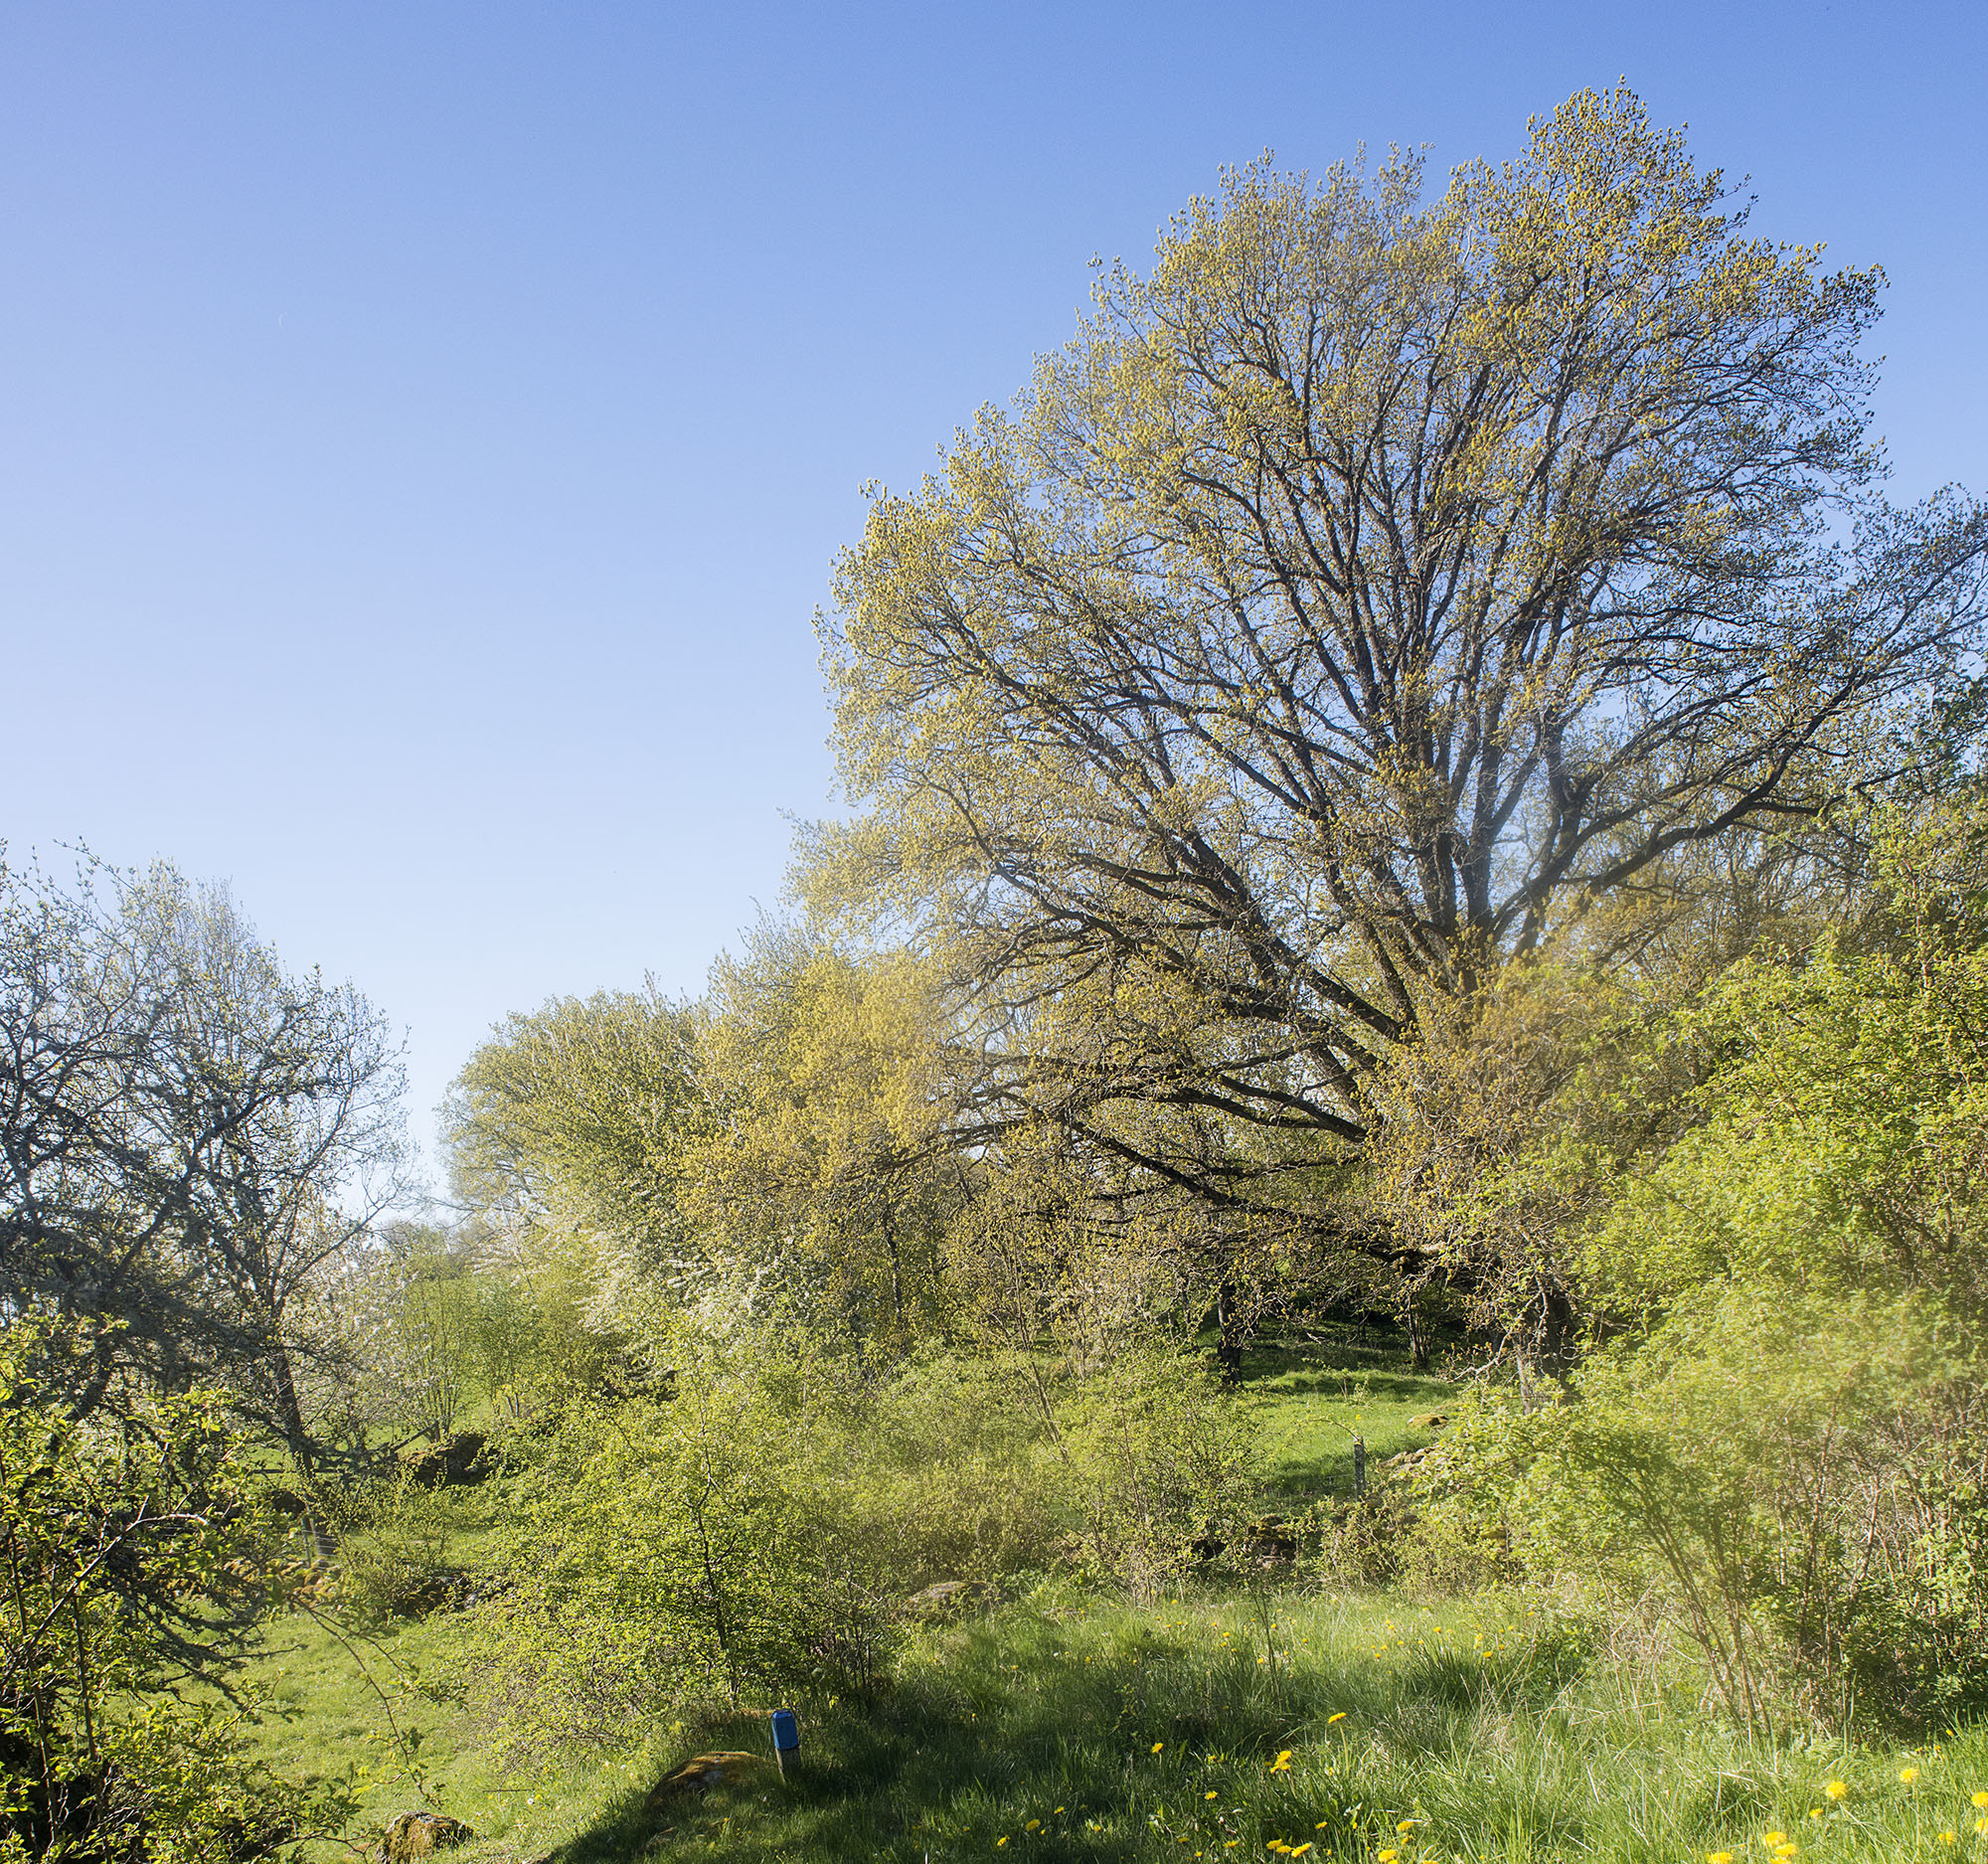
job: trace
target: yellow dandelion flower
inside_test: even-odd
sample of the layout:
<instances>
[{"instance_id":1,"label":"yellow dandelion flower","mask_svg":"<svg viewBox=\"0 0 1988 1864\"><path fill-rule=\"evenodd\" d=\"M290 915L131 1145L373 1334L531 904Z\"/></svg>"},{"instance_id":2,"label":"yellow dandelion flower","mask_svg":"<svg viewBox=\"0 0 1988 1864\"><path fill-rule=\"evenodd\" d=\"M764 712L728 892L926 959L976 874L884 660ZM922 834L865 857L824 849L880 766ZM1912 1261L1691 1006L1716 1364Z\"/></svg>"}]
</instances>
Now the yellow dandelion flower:
<instances>
[{"instance_id":1,"label":"yellow dandelion flower","mask_svg":"<svg viewBox=\"0 0 1988 1864\"><path fill-rule=\"evenodd\" d=\"M1971 1803L1978 1809L1988 1810L1988 1790L1980 1790L1971 1795Z\"/></svg>"},{"instance_id":2,"label":"yellow dandelion flower","mask_svg":"<svg viewBox=\"0 0 1988 1864\"><path fill-rule=\"evenodd\" d=\"M1288 1854L1294 1857L1301 1856L1313 1849L1313 1841L1306 1842L1290 1850Z\"/></svg>"},{"instance_id":3,"label":"yellow dandelion flower","mask_svg":"<svg viewBox=\"0 0 1988 1864\"><path fill-rule=\"evenodd\" d=\"M996 1841L996 1848L1000 1848L1008 1843L1008 1837L1004 1835Z\"/></svg>"},{"instance_id":4,"label":"yellow dandelion flower","mask_svg":"<svg viewBox=\"0 0 1988 1864\"><path fill-rule=\"evenodd\" d=\"M1824 1788L1826 1796L1832 1801L1840 1803L1848 1796L1849 1788L1846 1782L1840 1779L1830 1779Z\"/></svg>"},{"instance_id":5,"label":"yellow dandelion flower","mask_svg":"<svg viewBox=\"0 0 1988 1864\"><path fill-rule=\"evenodd\" d=\"M1783 1832L1776 1830L1767 1832L1762 1835L1762 1842L1769 1846L1777 1846L1787 1842L1787 1835Z\"/></svg>"},{"instance_id":6,"label":"yellow dandelion flower","mask_svg":"<svg viewBox=\"0 0 1988 1864\"><path fill-rule=\"evenodd\" d=\"M1399 1835L1406 1835L1413 1829L1416 1821L1411 1818L1400 1821L1396 1828Z\"/></svg>"},{"instance_id":7,"label":"yellow dandelion flower","mask_svg":"<svg viewBox=\"0 0 1988 1864\"><path fill-rule=\"evenodd\" d=\"M1341 1720L1346 1719L1347 1712L1342 1711L1335 1713L1328 1717L1328 1726L1336 1723Z\"/></svg>"},{"instance_id":8,"label":"yellow dandelion flower","mask_svg":"<svg viewBox=\"0 0 1988 1864\"><path fill-rule=\"evenodd\" d=\"M1210 1789L1205 1794L1205 1798L1211 1800L1215 1799L1219 1796L1217 1789Z\"/></svg>"},{"instance_id":9,"label":"yellow dandelion flower","mask_svg":"<svg viewBox=\"0 0 1988 1864\"><path fill-rule=\"evenodd\" d=\"M1155 1754L1161 1753L1164 1747L1164 1742L1155 1742L1151 1748L1151 1752Z\"/></svg>"},{"instance_id":10,"label":"yellow dandelion flower","mask_svg":"<svg viewBox=\"0 0 1988 1864\"><path fill-rule=\"evenodd\" d=\"M1391 1848L1381 1851L1378 1855L1378 1864L1395 1864L1399 1857L1399 1851Z\"/></svg>"},{"instance_id":11,"label":"yellow dandelion flower","mask_svg":"<svg viewBox=\"0 0 1988 1864\"><path fill-rule=\"evenodd\" d=\"M1269 1765L1269 1772L1285 1772L1290 1771L1290 1765L1293 1751L1280 1751L1276 1759Z\"/></svg>"},{"instance_id":12,"label":"yellow dandelion flower","mask_svg":"<svg viewBox=\"0 0 1988 1864\"><path fill-rule=\"evenodd\" d=\"M1898 1777L1901 1782L1908 1785L1916 1781L1920 1776L1918 1768L1912 1767L1902 1769Z\"/></svg>"},{"instance_id":13,"label":"yellow dandelion flower","mask_svg":"<svg viewBox=\"0 0 1988 1864\"><path fill-rule=\"evenodd\" d=\"M1707 1854L1706 1864L1734 1864L1734 1854L1729 1851L1720 1851Z\"/></svg>"},{"instance_id":14,"label":"yellow dandelion flower","mask_svg":"<svg viewBox=\"0 0 1988 1864\"><path fill-rule=\"evenodd\" d=\"M1937 1834L1939 1842L1946 1844L1953 1844L1957 1842L1957 1831L1950 1829L1943 1829Z\"/></svg>"}]
</instances>

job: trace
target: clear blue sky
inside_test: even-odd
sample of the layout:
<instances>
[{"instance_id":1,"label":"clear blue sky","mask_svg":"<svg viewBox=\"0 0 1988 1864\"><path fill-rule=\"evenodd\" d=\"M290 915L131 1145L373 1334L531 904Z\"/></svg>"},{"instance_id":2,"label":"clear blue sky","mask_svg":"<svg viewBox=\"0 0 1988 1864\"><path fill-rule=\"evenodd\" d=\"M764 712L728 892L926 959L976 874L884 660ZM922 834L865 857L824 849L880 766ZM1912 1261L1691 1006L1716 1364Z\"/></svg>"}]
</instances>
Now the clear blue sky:
<instances>
[{"instance_id":1,"label":"clear blue sky","mask_svg":"<svg viewBox=\"0 0 1988 1864\"><path fill-rule=\"evenodd\" d=\"M1361 5L811 6L192 4L0 6L0 830L16 853L80 839L119 864L168 853L195 875L226 879L289 961L352 978L411 1032L416 1129L473 1043L505 1011L608 984L698 989L712 955L780 889L791 815L830 808L827 727L809 622L835 551L859 526L863 480L910 481L978 403L1008 397L1078 314L1091 254L1142 255L1165 216L1264 146L1305 167L1393 141L1431 144L1434 164L1517 152L1529 114L1626 74L1661 121L1688 121L1700 160L1753 176L1759 230L1890 271L1881 416L1904 495L1952 480L1987 489L1988 32L1979 4Z\"/></svg>"}]
</instances>

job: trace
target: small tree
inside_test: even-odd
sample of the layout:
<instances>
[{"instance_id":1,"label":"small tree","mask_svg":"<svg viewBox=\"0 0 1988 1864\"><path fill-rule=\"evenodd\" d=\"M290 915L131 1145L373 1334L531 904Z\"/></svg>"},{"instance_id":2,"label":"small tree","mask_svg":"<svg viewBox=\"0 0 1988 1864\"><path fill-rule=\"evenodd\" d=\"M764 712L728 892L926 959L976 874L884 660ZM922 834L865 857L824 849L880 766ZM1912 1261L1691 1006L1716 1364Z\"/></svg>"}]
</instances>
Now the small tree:
<instances>
[{"instance_id":1,"label":"small tree","mask_svg":"<svg viewBox=\"0 0 1988 1864\"><path fill-rule=\"evenodd\" d=\"M311 1304L325 1274L400 1191L402 1064L383 1019L353 988L288 974L222 889L196 887L165 864L136 879L87 864L73 890L0 866L0 1293L22 1309L39 1306L91 1322L98 1345L71 1402L83 1414L103 1403L123 1373L167 1391L224 1381L308 1463L314 1442L299 1391L297 1356L312 1350Z\"/></svg>"}]
</instances>

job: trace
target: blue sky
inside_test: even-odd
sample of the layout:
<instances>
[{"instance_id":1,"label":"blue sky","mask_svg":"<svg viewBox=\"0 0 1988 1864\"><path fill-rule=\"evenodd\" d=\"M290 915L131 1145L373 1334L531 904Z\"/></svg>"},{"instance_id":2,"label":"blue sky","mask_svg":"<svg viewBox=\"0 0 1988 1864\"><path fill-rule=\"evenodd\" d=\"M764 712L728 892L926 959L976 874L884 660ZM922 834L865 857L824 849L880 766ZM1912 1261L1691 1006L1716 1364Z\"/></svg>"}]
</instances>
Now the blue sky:
<instances>
[{"instance_id":1,"label":"blue sky","mask_svg":"<svg viewBox=\"0 0 1988 1864\"><path fill-rule=\"evenodd\" d=\"M1891 274L1879 412L1904 496L1952 480L1988 489L1982 281L1988 278L1988 28L1978 5L1776 5L681 6L176 5L0 7L0 832L20 854L78 840L124 865L163 854L234 889L290 962L353 978L409 1032L416 1128L493 1019L556 994L642 981L695 991L715 951L779 893L792 817L831 808L827 726L809 621L871 477L903 485L980 402L1006 399L1078 315L1091 254L1140 256L1167 214L1263 147L1310 168L1388 142L1430 143L1434 165L1517 152L1528 115L1625 74L1662 122L1688 121L1700 161L1753 177L1759 230Z\"/></svg>"}]
</instances>

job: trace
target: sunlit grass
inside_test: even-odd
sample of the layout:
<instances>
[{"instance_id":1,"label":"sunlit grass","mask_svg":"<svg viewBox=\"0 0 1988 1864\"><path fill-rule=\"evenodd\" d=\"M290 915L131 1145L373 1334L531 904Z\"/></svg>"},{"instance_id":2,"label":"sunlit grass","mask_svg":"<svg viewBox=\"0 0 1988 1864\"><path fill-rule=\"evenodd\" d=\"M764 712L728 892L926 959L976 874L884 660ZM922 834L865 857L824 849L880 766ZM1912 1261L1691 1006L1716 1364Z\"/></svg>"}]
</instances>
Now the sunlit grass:
<instances>
[{"instance_id":1,"label":"sunlit grass","mask_svg":"<svg viewBox=\"0 0 1988 1864\"><path fill-rule=\"evenodd\" d=\"M1324 1496L1352 1494L1354 1485L1354 1437L1364 1439L1371 1470L1392 1455L1427 1444L1436 1433L1409 1422L1447 1409L1455 1400L1458 1388L1442 1380L1402 1371L1400 1350L1394 1346L1358 1347L1349 1333L1324 1352L1306 1343L1264 1343L1245 1354L1235 1398L1255 1423L1268 1507L1293 1506Z\"/></svg>"},{"instance_id":2,"label":"sunlit grass","mask_svg":"<svg viewBox=\"0 0 1988 1864\"><path fill-rule=\"evenodd\" d=\"M1514 1864L1518 1860L1623 1860L1625 1864L1822 1864L1825 1860L1988 1857L1970 1794L1988 1790L1988 1734L1963 1733L1910 1753L1749 1740L1720 1727L1685 1687L1620 1676L1578 1630L1543 1619L1517 1601L1441 1602L1313 1591L1282 1570L1255 1589L1194 1590L1144 1610L1054 1582L968 1623L914 1632L875 1700L801 1699L805 1747L799 1773L660 1805L647 1789L670 1767L704 1748L769 1750L764 1716L716 1711L537 1773L509 1771L471 1713L422 1692L459 1644L462 1621L448 1612L346 1643L311 1618L288 1619L268 1632L254 1674L290 1718L265 1726L259 1741L286 1773L356 1773L366 1807L348 1840L422 1802L465 1819L480 1835L460 1864L558 1857L559 1864L631 1864L708 1854L811 1864L849 1860L1331 1858L1370 1864ZM1266 1511L1350 1489L1353 1429L1376 1460L1429 1439L1408 1419L1444 1408L1455 1388L1406 1374L1378 1351L1338 1370L1304 1347L1252 1350L1234 1400L1256 1420L1267 1470ZM471 1567L502 1556L485 1520L500 1494L466 1506L449 1556Z\"/></svg>"},{"instance_id":3,"label":"sunlit grass","mask_svg":"<svg viewBox=\"0 0 1988 1864\"><path fill-rule=\"evenodd\" d=\"M530 1857L558 1848L569 1864L689 1856L716 1847L742 1859L833 1860L1003 1857L1133 1859L1289 1855L1403 1864L1428 1859L1699 1860L1719 1850L1766 1864L1772 1830L1812 1859L1980 1855L1969 1794L1988 1783L1988 1740L1971 1733L1907 1755L1750 1742L1722 1730L1690 1702L1643 1690L1633 1702L1576 1639L1515 1608L1311 1596L1283 1590L1131 1609L1049 1586L981 1620L916 1636L878 1701L803 1700L804 1766L797 1776L645 1812L643 1790L669 1764L703 1748L768 1749L764 1720L714 1712L636 1754L508 1779L460 1712L395 1700L404 1727L417 1728L427 1797L482 1834L462 1859ZM273 1639L263 1674L307 1716L270 1733L271 1746L293 1765L323 1769L357 1760L374 1773L368 1822L419 1800L386 1733L386 1707L330 1638L309 1625ZM407 1627L364 1652L379 1681L413 1681L449 1636L450 1619ZM1825 1795L1831 1779L1848 1784L1841 1805Z\"/></svg>"}]
</instances>

